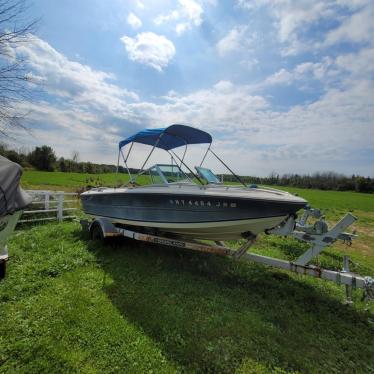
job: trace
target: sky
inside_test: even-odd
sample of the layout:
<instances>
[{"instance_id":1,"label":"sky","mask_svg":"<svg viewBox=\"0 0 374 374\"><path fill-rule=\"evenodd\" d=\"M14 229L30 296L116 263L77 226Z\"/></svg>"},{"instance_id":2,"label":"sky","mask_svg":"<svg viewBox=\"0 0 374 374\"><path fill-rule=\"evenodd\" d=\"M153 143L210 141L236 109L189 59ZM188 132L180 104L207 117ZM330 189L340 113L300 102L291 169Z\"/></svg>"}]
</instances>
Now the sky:
<instances>
[{"instance_id":1,"label":"sky","mask_svg":"<svg viewBox=\"0 0 374 374\"><path fill-rule=\"evenodd\" d=\"M69 157L78 150L80 160L102 163L116 163L118 142L142 129L163 127L176 123L188 124L211 133L214 139L213 147L239 174L265 176L272 172L282 173L311 173L325 170L374 177L374 0L246 0L227 1L209 0L129 0L33 0L29 16L42 18L32 42L18 47L16 53L28 60L29 73L38 84L34 100L23 105L28 114L26 122L31 134L18 133L14 146L23 147L46 144L51 145L59 156ZM198 147L191 150L191 163L205 152ZM141 146L133 157L135 163L147 155Z\"/></svg>"}]
</instances>

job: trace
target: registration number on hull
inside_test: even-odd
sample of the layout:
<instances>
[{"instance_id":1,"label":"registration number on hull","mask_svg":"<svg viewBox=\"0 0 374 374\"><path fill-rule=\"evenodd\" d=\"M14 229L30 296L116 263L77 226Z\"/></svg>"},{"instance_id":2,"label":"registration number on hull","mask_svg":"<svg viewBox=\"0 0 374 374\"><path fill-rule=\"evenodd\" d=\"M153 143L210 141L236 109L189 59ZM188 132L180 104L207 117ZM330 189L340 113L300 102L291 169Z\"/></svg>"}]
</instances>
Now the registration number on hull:
<instances>
[{"instance_id":1,"label":"registration number on hull","mask_svg":"<svg viewBox=\"0 0 374 374\"><path fill-rule=\"evenodd\" d=\"M188 206L205 207L226 208L235 208L237 207L237 203L233 202L223 201L217 201L213 202L205 200L180 199L169 199L169 203L170 205L179 206Z\"/></svg>"}]
</instances>

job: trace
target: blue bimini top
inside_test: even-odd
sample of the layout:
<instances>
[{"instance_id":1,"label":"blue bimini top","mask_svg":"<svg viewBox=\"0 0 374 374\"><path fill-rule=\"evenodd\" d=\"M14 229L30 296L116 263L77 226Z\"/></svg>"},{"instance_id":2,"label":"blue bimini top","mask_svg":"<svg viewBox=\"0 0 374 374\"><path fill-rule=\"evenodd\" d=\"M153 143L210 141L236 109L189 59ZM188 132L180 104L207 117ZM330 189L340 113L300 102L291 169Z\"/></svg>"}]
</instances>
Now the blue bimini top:
<instances>
[{"instance_id":1,"label":"blue bimini top","mask_svg":"<svg viewBox=\"0 0 374 374\"><path fill-rule=\"evenodd\" d=\"M145 144L166 150L172 149L189 144L209 144L213 141L211 135L206 132L189 126L177 124L174 124L168 127L156 129L145 129L126 139L119 142L119 150L126 145L133 142Z\"/></svg>"}]
</instances>

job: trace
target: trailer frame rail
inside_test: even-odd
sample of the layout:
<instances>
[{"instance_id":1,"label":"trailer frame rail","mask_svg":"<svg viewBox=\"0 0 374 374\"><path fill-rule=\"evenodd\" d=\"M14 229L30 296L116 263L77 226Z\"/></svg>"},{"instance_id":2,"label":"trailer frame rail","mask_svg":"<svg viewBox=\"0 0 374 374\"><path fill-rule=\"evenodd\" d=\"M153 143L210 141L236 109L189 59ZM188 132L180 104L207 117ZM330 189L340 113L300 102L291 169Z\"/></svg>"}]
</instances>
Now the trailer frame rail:
<instances>
[{"instance_id":1,"label":"trailer frame rail","mask_svg":"<svg viewBox=\"0 0 374 374\"><path fill-rule=\"evenodd\" d=\"M92 229L95 225L99 225L101 229L103 238L121 236L139 241L146 242L178 248L182 248L205 253L209 253L238 260L253 262L296 273L335 282L337 285L345 285L346 289L346 299L347 303L352 303L351 299L352 289L360 288L364 290L364 298L367 300L374 300L374 279L370 277L358 275L349 271L349 257L344 255L344 265L341 271L331 270L308 264L308 262L319 254L325 247L330 245L338 239L350 240L357 235L342 232L346 228L357 219L353 216L348 214L329 231L326 226L322 233L313 232L311 227L304 225L297 224L292 216L285 222L283 226L272 230L269 234L288 236L292 236L300 240L310 243L311 247L295 261L289 261L249 252L248 251L255 241L256 237L252 236L247 239L237 251L226 246L221 242L214 242L214 244L203 243L197 240L187 240L177 237L171 237L146 233L132 228L117 227L109 220L105 218L95 218L91 221L85 220L80 221L82 227L92 233ZM309 235L306 231L310 231ZM305 231L302 231L304 226Z\"/></svg>"}]
</instances>

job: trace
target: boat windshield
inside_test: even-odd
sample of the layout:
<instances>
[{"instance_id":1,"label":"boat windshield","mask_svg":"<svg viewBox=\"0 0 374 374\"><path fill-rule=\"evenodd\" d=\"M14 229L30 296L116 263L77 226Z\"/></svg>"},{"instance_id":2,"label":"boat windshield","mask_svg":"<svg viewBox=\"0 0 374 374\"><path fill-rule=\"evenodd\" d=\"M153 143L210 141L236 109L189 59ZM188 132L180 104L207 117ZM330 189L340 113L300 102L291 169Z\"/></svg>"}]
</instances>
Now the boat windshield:
<instances>
[{"instance_id":1,"label":"boat windshield","mask_svg":"<svg viewBox=\"0 0 374 374\"><path fill-rule=\"evenodd\" d=\"M148 170L153 184L157 184L184 183L191 183L190 178L181 170L179 166L175 165L157 164L148 169Z\"/></svg>"},{"instance_id":2,"label":"boat windshield","mask_svg":"<svg viewBox=\"0 0 374 374\"><path fill-rule=\"evenodd\" d=\"M211 169L200 167L195 167L196 170L199 176L205 180L208 184L221 184L221 182L218 178L211 170Z\"/></svg>"}]
</instances>

